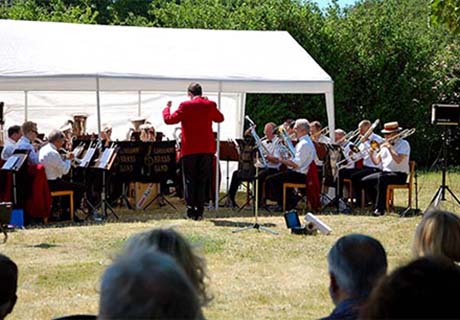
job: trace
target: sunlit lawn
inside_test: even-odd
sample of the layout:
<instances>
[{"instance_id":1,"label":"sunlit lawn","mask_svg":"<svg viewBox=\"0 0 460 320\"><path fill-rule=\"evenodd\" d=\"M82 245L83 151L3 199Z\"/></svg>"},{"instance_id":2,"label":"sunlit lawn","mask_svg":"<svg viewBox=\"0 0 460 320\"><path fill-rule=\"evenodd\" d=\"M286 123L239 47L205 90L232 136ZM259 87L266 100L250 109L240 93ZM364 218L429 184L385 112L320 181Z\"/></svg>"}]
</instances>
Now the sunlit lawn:
<instances>
[{"instance_id":1,"label":"sunlit lawn","mask_svg":"<svg viewBox=\"0 0 460 320\"><path fill-rule=\"evenodd\" d=\"M353 232L369 234L380 240L386 248L391 269L410 259L410 247L414 229L421 216L401 218L395 213L376 218L363 211L348 215L323 214L318 217L331 226L334 232L330 235L302 236L292 235L287 230L281 213L268 213L262 210L259 222L278 232L278 236L254 230L240 233L231 233L237 228L254 223L251 210L244 210L240 213L228 209L206 212L206 220L199 222L182 219L182 211L178 214L168 207L134 215L121 209L121 222L95 225L54 227L27 229L11 233L7 243L0 246L0 250L17 262L20 272L18 302L10 319L47 319L68 314L83 313L97 314L98 308L98 290L101 273L130 235L153 228L173 226L196 244L207 259L210 279L209 287L215 298L204 311L208 319L311 319L327 315L333 307L328 295L328 279L326 257L328 250L338 237ZM419 208L425 208L441 182L440 172L419 175ZM448 184L453 192L460 196L460 174L451 173L448 177ZM398 190L396 204L402 207L406 206L407 193ZM459 213L460 209L450 203L442 203Z\"/></svg>"}]
</instances>

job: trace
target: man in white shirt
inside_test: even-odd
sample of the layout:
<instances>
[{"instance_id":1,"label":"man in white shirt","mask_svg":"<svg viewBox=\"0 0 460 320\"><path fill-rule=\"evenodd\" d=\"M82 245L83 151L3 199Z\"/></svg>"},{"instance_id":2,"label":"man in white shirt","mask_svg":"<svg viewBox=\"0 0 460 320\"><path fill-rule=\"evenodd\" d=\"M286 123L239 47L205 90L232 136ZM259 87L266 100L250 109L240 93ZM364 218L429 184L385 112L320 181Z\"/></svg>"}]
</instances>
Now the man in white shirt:
<instances>
[{"instance_id":1,"label":"man in white shirt","mask_svg":"<svg viewBox=\"0 0 460 320\"><path fill-rule=\"evenodd\" d=\"M375 164L370 157L369 152L371 148L371 142L375 141L380 144L384 139L378 135L373 132L369 134L367 138L366 138L366 134L372 126L371 122L368 120L363 120L359 123L358 127L361 139L365 139L358 147L361 152L360 156L362 160L362 164L357 165L358 169L350 176L352 183L353 194L357 205L360 205L361 201L361 190L363 189L362 180L364 177L369 175L373 173L380 172L382 167L381 163ZM368 194L369 190L364 187L364 191Z\"/></svg>"},{"instance_id":2,"label":"man in white shirt","mask_svg":"<svg viewBox=\"0 0 460 320\"><path fill-rule=\"evenodd\" d=\"M8 136L6 139L4 147L1 154L1 158L2 160L6 160L13 154L15 146L17 142L21 137L22 136L21 127L17 125L15 125L8 128Z\"/></svg>"},{"instance_id":3,"label":"man in white shirt","mask_svg":"<svg viewBox=\"0 0 460 320\"><path fill-rule=\"evenodd\" d=\"M259 158L255 165L258 169L258 203L263 205L264 200L264 188L263 188L265 180L268 176L272 175L278 172L281 164L279 162L280 154L279 146L280 142L278 137L274 133L276 126L276 124L272 122L268 122L264 128L264 132L266 139L262 139L262 148L264 155L265 162L260 159L261 155L259 153ZM226 206L232 207L236 207L237 205L235 201L236 192L241 182L245 180L241 171L237 170L232 174L232 178L229 190L229 200ZM253 181L253 176L249 178Z\"/></svg>"},{"instance_id":4,"label":"man in white shirt","mask_svg":"<svg viewBox=\"0 0 460 320\"><path fill-rule=\"evenodd\" d=\"M17 150L28 150L28 164L38 164L39 162L38 153L35 148L33 144L37 138L38 135L37 124L31 121L25 121L22 126L22 131L23 135L16 143L14 148L13 153Z\"/></svg>"},{"instance_id":5,"label":"man in white shirt","mask_svg":"<svg viewBox=\"0 0 460 320\"><path fill-rule=\"evenodd\" d=\"M78 205L80 203L84 187L80 185L66 181L61 178L65 175L68 174L71 167L71 161L75 156L70 152L65 160L59 152L65 143L65 136L60 130L52 130L48 136L48 143L41 148L39 152L39 161L44 166L50 190L51 191L70 190L74 191L74 203Z\"/></svg>"},{"instance_id":6,"label":"man in white shirt","mask_svg":"<svg viewBox=\"0 0 460 320\"><path fill-rule=\"evenodd\" d=\"M302 183L306 184L307 173L311 164L314 160L316 156L316 150L309 136L310 128L308 120L304 119L298 119L295 123L294 128L298 141L295 147L295 156L290 159L279 158L278 162L285 165L288 169L287 171L278 173L267 177L266 182L266 188L273 191L271 200L276 200L278 205L278 210L281 208L283 199L283 183L287 182L298 183ZM294 193L288 193L286 201L286 209L289 210L293 209L297 204L297 200Z\"/></svg>"},{"instance_id":7,"label":"man in white shirt","mask_svg":"<svg viewBox=\"0 0 460 320\"><path fill-rule=\"evenodd\" d=\"M375 164L382 164L382 172L378 172L367 176L362 180L363 186L373 187L376 194L376 207L374 213L375 216L383 215L385 212L387 185L392 184L405 184L409 173L410 144L405 140L396 138L394 137L401 131L398 122L388 122L390 123L385 123L384 128L381 132L385 135L385 141L380 145L380 150L376 155L372 148L370 151L370 157Z\"/></svg>"}]
</instances>

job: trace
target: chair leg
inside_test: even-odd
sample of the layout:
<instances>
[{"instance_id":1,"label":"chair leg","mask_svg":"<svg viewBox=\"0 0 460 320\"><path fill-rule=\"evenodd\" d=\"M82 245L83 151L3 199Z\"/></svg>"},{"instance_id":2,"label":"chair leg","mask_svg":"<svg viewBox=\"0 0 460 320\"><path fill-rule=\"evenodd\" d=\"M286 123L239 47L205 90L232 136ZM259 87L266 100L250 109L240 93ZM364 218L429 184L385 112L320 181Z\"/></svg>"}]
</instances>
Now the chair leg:
<instances>
[{"instance_id":1,"label":"chair leg","mask_svg":"<svg viewBox=\"0 0 460 320\"><path fill-rule=\"evenodd\" d=\"M389 212L390 210L390 206L391 192L391 188L389 191L387 188L386 199L386 211Z\"/></svg>"},{"instance_id":2,"label":"chair leg","mask_svg":"<svg viewBox=\"0 0 460 320\"><path fill-rule=\"evenodd\" d=\"M286 185L283 184L283 212L287 211L286 210Z\"/></svg>"},{"instance_id":3,"label":"chair leg","mask_svg":"<svg viewBox=\"0 0 460 320\"><path fill-rule=\"evenodd\" d=\"M70 195L70 220L73 221L74 219L74 207L73 192Z\"/></svg>"},{"instance_id":4,"label":"chair leg","mask_svg":"<svg viewBox=\"0 0 460 320\"><path fill-rule=\"evenodd\" d=\"M412 189L410 188L408 188L408 207L411 208L412 204Z\"/></svg>"}]
</instances>

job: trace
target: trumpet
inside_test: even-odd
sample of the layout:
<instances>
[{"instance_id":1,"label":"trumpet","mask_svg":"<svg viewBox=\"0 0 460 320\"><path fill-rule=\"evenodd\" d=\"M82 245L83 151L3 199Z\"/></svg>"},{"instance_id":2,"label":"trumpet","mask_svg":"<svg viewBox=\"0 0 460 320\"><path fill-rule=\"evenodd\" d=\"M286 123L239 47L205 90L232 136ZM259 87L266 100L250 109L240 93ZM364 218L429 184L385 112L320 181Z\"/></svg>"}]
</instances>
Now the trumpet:
<instances>
[{"instance_id":1,"label":"trumpet","mask_svg":"<svg viewBox=\"0 0 460 320\"><path fill-rule=\"evenodd\" d=\"M372 140L370 143L370 149L374 151L378 151L381 149L381 145L384 143L389 142L387 143L392 143L396 140L401 139L403 139L415 133L416 129L412 128L413 129L405 129L400 132L397 134L386 139L381 143L377 142L376 140Z\"/></svg>"}]
</instances>

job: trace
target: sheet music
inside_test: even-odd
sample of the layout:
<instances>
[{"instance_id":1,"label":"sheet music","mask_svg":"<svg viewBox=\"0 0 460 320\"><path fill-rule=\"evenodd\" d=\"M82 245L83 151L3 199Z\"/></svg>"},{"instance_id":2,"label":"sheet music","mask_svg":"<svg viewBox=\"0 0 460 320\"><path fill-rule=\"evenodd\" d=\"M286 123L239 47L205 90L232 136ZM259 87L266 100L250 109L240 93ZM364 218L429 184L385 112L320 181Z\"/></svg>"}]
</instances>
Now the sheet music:
<instances>
[{"instance_id":1,"label":"sheet music","mask_svg":"<svg viewBox=\"0 0 460 320\"><path fill-rule=\"evenodd\" d=\"M79 167L88 167L95 153L96 149L92 147L88 149L84 157L81 161L79 165Z\"/></svg>"},{"instance_id":2,"label":"sheet music","mask_svg":"<svg viewBox=\"0 0 460 320\"><path fill-rule=\"evenodd\" d=\"M101 158L97 166L97 168L102 169L107 169L107 168L114 153L115 149L113 148L108 148L106 149L105 149Z\"/></svg>"},{"instance_id":3,"label":"sheet music","mask_svg":"<svg viewBox=\"0 0 460 320\"><path fill-rule=\"evenodd\" d=\"M2 168L2 170L14 170L14 167L19 159L19 158L15 156L12 156L8 158L8 159L4 164Z\"/></svg>"}]
</instances>

